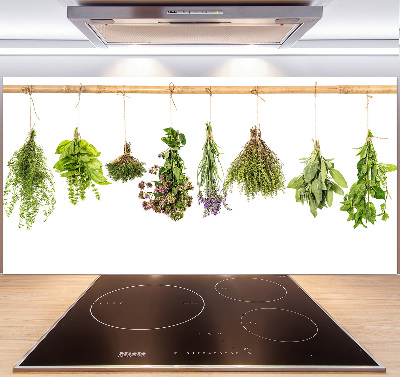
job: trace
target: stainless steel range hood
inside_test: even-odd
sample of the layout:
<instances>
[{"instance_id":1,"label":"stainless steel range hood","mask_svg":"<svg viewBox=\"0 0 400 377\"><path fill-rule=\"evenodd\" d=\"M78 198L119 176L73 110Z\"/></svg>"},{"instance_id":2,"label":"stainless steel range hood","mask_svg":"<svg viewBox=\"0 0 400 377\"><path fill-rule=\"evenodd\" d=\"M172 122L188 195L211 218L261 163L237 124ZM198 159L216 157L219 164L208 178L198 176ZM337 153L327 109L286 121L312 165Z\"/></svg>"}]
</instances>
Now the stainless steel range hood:
<instances>
[{"instance_id":1,"label":"stainless steel range hood","mask_svg":"<svg viewBox=\"0 0 400 377\"><path fill-rule=\"evenodd\" d=\"M262 45L276 48L290 47L314 25L322 16L322 6L316 6L219 5L202 5L198 6L192 5L179 5L97 6L68 6L68 19L75 24L96 47L107 48L135 45Z\"/></svg>"}]
</instances>

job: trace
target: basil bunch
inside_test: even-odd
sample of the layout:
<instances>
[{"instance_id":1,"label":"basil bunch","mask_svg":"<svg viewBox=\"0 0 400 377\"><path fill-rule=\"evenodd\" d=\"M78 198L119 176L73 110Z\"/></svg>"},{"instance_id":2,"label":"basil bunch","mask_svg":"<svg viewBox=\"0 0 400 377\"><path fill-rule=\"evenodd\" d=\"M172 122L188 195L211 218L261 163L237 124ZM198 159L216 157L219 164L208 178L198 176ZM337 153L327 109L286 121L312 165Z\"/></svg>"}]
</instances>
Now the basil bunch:
<instances>
[{"instance_id":1,"label":"basil bunch","mask_svg":"<svg viewBox=\"0 0 400 377\"><path fill-rule=\"evenodd\" d=\"M7 165L10 169L4 190L4 205L7 216L10 216L17 202L20 201L19 216L19 227L26 225L27 229L31 228L41 207L45 216L45 221L55 208L54 186L53 175L47 166L43 150L35 141L36 132L32 129L24 145L17 151L13 155ZM7 199L11 193L11 201Z\"/></svg>"},{"instance_id":2,"label":"basil bunch","mask_svg":"<svg viewBox=\"0 0 400 377\"><path fill-rule=\"evenodd\" d=\"M55 154L60 154L59 161L53 166L63 177L67 177L69 198L71 203L75 205L79 200L85 200L86 196L85 192L88 187L91 187L97 199L100 200L100 196L94 184L105 185L110 184L103 175L102 164L97 158L101 153L91 144L86 141L81 139L76 127L74 134L74 138L72 141L66 140L60 143L56 150Z\"/></svg>"},{"instance_id":3,"label":"basil bunch","mask_svg":"<svg viewBox=\"0 0 400 377\"><path fill-rule=\"evenodd\" d=\"M319 142L315 141L314 150L309 158L303 158L299 160L305 164L303 172L300 176L293 178L286 187L296 189L295 197L297 202L308 203L310 207L310 211L315 218L317 215L317 209L321 209L324 207L331 207L333 200L333 193L340 195L345 195L341 187L347 188L347 183L342 175L338 170L334 169L333 159L326 159L321 155Z\"/></svg>"},{"instance_id":4,"label":"basil bunch","mask_svg":"<svg viewBox=\"0 0 400 377\"><path fill-rule=\"evenodd\" d=\"M386 173L394 171L397 169L396 165L379 163L377 157L372 141L373 134L368 129L367 139L366 143L360 148L357 154L361 158L357 164L358 178L357 182L352 185L349 192L343 199L341 210L349 213L347 221L354 221L354 229L361 225L366 228L366 223L370 223L374 224L376 220L376 216L381 216L384 222L390 217L386 212L386 203L389 195L387 185ZM371 202L371 198L385 201L380 205L381 211L380 215L376 213L375 205Z\"/></svg>"}]
</instances>

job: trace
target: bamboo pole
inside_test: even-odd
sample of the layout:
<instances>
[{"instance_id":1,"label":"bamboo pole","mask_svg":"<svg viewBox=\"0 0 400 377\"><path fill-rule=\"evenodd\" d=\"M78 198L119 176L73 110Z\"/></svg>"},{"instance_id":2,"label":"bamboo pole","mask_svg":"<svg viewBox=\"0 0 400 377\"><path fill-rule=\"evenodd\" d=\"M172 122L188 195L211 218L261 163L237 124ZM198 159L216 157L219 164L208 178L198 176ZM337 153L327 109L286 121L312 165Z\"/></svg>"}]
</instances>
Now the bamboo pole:
<instances>
[{"instance_id":1,"label":"bamboo pole","mask_svg":"<svg viewBox=\"0 0 400 377\"><path fill-rule=\"evenodd\" d=\"M210 86L174 86L170 88L169 86L134 86L130 85L124 86L98 85L3 85L3 93L80 93L78 92L87 93L137 93L169 94L172 88L173 94L209 94ZM321 94L329 93L346 94L397 94L397 85L346 85L316 86L311 86L211 86L212 93L215 94L249 94L253 93L264 94L312 94L316 93Z\"/></svg>"}]
</instances>

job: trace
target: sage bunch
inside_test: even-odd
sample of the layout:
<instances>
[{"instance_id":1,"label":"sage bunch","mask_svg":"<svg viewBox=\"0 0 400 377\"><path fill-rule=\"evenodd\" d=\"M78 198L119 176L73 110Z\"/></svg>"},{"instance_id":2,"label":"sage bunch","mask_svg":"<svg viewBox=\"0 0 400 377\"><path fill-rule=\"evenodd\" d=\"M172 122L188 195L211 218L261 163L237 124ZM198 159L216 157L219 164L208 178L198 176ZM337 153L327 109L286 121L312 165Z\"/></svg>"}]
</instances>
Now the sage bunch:
<instances>
[{"instance_id":1,"label":"sage bunch","mask_svg":"<svg viewBox=\"0 0 400 377\"><path fill-rule=\"evenodd\" d=\"M368 222L374 224L378 215L385 222L389 217L386 211L386 206L387 200L390 196L388 190L386 173L397 170L396 165L390 164L379 163L377 157L372 141L373 136L371 131L368 130L367 138L365 143L362 147L358 148L359 152L357 154L360 158L357 164L357 182L352 185L348 194L344 195L341 210L349 213L347 221L354 221L353 229L361 225L366 228ZM377 214L375 206L371 199L384 200L380 205L381 213Z\"/></svg>"},{"instance_id":2,"label":"sage bunch","mask_svg":"<svg viewBox=\"0 0 400 377\"><path fill-rule=\"evenodd\" d=\"M286 187L296 189L295 199L303 204L307 202L314 217L317 217L317 209L321 209L325 207L331 207L333 200L333 193L340 195L344 195L342 188L347 188L347 183L343 176L338 170L334 169L333 159L325 159L321 154L319 141L315 141L314 148L310 157L299 159L305 166L302 174L292 179Z\"/></svg>"},{"instance_id":3,"label":"sage bunch","mask_svg":"<svg viewBox=\"0 0 400 377\"><path fill-rule=\"evenodd\" d=\"M7 165L10 170L8 174L3 194L4 198L3 203L7 216L10 216L14 209L17 202L20 201L19 214L19 228L26 226L28 230L32 227L41 208L45 217L45 221L54 210L56 201L54 195L55 190L54 185L53 175L47 166L43 150L35 141L36 131L31 130L25 143L19 150L15 152Z\"/></svg>"},{"instance_id":4,"label":"sage bunch","mask_svg":"<svg viewBox=\"0 0 400 377\"><path fill-rule=\"evenodd\" d=\"M282 164L275 153L271 150L261 138L261 132L256 126L250 129L251 138L246 144L241 152L235 160L231 164L227 172L227 176L224 184L226 188L232 191L232 187L235 182L238 184L240 191L246 195L247 200L254 199L256 195L260 193L263 197L273 197L280 191L284 191L284 175L282 169Z\"/></svg>"},{"instance_id":5,"label":"sage bunch","mask_svg":"<svg viewBox=\"0 0 400 377\"><path fill-rule=\"evenodd\" d=\"M122 182L126 182L142 176L146 170L143 165L145 164L131 155L131 151L130 144L126 142L124 148L124 154L120 156L116 159L111 162L106 164L108 171L109 176L115 181L121 180Z\"/></svg>"},{"instance_id":6,"label":"sage bunch","mask_svg":"<svg viewBox=\"0 0 400 377\"><path fill-rule=\"evenodd\" d=\"M226 202L227 193L224 187L220 188L221 180L218 169L218 164L222 168L219 158L220 153L213 137L211 123L207 121L206 126L206 140L203 147L203 155L198 167L197 174L197 183L199 188L198 199L199 205L204 204L204 210L203 217L207 217L211 214L215 215L219 214L222 205L228 210L230 210Z\"/></svg>"},{"instance_id":7,"label":"sage bunch","mask_svg":"<svg viewBox=\"0 0 400 377\"><path fill-rule=\"evenodd\" d=\"M68 196L71 203L75 205L81 200L85 200L86 196L86 190L91 187L97 200L101 199L98 191L94 184L105 185L110 184L103 175L102 164L97 158L101 153L91 144L85 140L81 139L77 128L75 128L73 140L66 140L61 142L57 148L55 153L60 154L59 161L53 166L63 177L67 178L68 188Z\"/></svg>"}]
</instances>

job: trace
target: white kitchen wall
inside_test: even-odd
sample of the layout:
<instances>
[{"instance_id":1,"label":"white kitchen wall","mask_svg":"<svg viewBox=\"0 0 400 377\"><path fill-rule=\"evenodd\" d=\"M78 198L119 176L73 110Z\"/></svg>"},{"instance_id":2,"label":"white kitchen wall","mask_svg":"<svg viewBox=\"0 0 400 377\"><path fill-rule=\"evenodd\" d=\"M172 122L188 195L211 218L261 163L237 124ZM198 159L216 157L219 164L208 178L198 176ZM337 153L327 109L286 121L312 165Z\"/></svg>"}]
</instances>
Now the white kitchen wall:
<instances>
[{"instance_id":1,"label":"white kitchen wall","mask_svg":"<svg viewBox=\"0 0 400 377\"><path fill-rule=\"evenodd\" d=\"M202 209L195 202L180 222L174 223L164 215L142 211L136 182L100 187L101 201L97 202L89 195L86 201L73 207L68 201L65 180L56 175L57 209L44 224L38 219L32 230L17 229L18 214L3 219L4 273L330 273L395 273L397 245L397 178L394 172L388 177L392 198L387 209L391 217L387 223L380 222L366 229L354 229L340 210L340 197L335 194L333 207L322 210L315 220L307 207L295 202L294 191L289 189L272 199L259 198L249 202L236 190L227 198L233 212L224 211L216 217L202 219ZM194 66L185 67L184 61L151 58L135 59L120 58L103 68L103 75L112 76L123 73L126 78L66 78L5 78L5 84L70 83L167 85L172 79L175 85L313 85L316 80L319 85L340 84L396 84L396 78L324 78L314 75L308 78L281 77L269 79L266 75L284 76L285 64L278 66L259 58L225 58L214 64L212 75L210 61L199 59L197 77L183 78L178 68L185 72L195 72ZM303 170L298 160L311 154L314 134L314 95L264 95L265 103L261 101L259 114L263 138L282 160L287 182ZM351 148L364 144L366 129L365 95L346 95L324 94L317 97L317 136L321 143L322 154L327 158L335 158L335 164L351 185L355 180L356 151ZM102 151L101 160L104 164L121 154L123 142L122 100L120 96L109 94L82 94L79 123L81 136ZM156 155L165 148L160 140L163 135L162 129L170 125L168 95L130 95L127 104L128 140L132 141L134 155L147 163L147 167L160 162ZM255 124L256 114L255 95L214 95L212 116L215 139L222 151L221 162L226 169L249 138L249 128ZM34 98L40 121L36 121L39 144L43 146L51 167L57 160L54 150L60 141L71 138L79 116L76 109L77 94L35 94ZM204 124L209 118L209 99L207 95L175 95L178 111L173 111L173 126L186 134L188 142L181 154L186 163L188 175L195 184L196 171L205 137ZM377 136L390 138L374 141L380 161L397 163L396 95L373 95L370 106L370 127ZM6 163L13 152L21 146L29 128L29 100L24 94L8 94L3 97L4 107L3 180L7 173ZM307 69L323 70L312 57ZM230 78L204 77L207 72L211 76L222 76L225 71ZM154 77L138 77L141 71ZM254 76L258 73L260 77L239 78L235 76ZM244 67L252 71L251 75L245 75ZM156 78L158 72L170 77ZM71 67L65 72L80 71ZM87 67L83 66L80 72L87 72ZM196 59L185 59L194 64Z\"/></svg>"}]
</instances>

